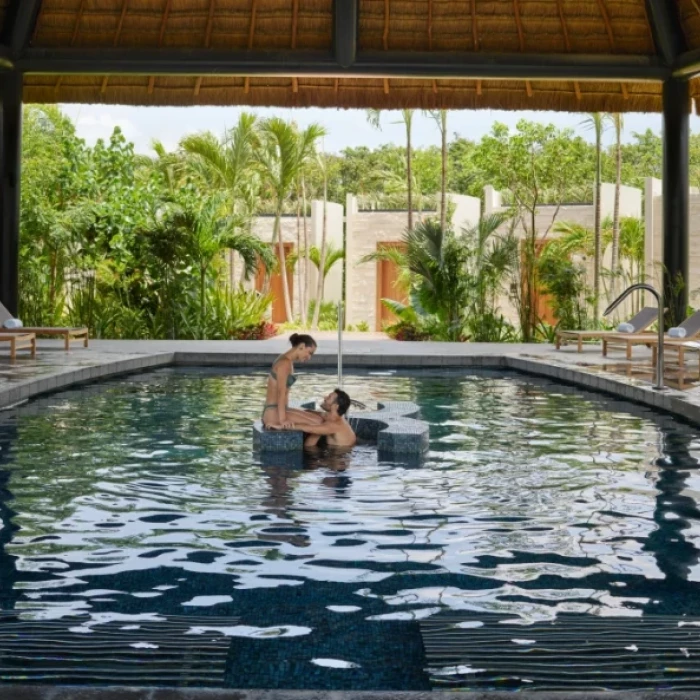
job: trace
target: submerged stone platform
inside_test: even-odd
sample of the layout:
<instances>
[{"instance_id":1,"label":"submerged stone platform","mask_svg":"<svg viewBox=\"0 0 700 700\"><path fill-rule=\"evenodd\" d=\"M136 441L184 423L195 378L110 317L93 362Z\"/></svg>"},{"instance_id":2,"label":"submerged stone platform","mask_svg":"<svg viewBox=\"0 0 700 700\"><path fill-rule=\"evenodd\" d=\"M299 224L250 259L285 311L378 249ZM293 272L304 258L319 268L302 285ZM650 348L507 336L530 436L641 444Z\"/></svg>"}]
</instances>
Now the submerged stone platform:
<instances>
[{"instance_id":1,"label":"submerged stone platform","mask_svg":"<svg viewBox=\"0 0 700 700\"><path fill-rule=\"evenodd\" d=\"M428 449L429 439L429 427L427 423L415 417L419 415L419 406L411 402L387 402L378 404L375 411L352 412L347 418L359 440L376 443L380 456L407 455L421 455ZM264 429L261 421L256 421L253 426L253 446L262 452L295 452L303 450L303 432L295 430L280 431ZM314 408L314 402L303 402L297 406L304 408Z\"/></svg>"}]
</instances>

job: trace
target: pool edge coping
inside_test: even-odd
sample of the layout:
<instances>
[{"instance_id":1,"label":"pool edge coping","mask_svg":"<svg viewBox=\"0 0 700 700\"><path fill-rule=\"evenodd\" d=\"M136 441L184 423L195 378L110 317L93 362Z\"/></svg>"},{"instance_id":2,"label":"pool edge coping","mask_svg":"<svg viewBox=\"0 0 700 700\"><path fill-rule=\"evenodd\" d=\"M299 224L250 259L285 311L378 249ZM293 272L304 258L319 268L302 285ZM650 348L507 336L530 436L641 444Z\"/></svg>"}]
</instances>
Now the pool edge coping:
<instances>
[{"instance_id":1,"label":"pool edge coping","mask_svg":"<svg viewBox=\"0 0 700 700\"><path fill-rule=\"evenodd\" d=\"M592 391L610 395L668 413L700 428L700 406L686 400L683 391L672 389L657 392L648 385L637 385L626 382L607 372L593 372L531 357L525 357L505 353L497 355L452 355L399 356L371 354L347 354L343 361L345 369L361 369L394 367L398 369L510 369L521 373L544 377ZM185 352L174 351L145 354L98 363L85 367L76 368L18 382L8 389L0 390L0 410L8 410L18 406L33 398L72 387L122 375L170 366L221 366L250 367L267 364L270 358L268 353L218 353L189 351ZM318 355L316 365L323 368L336 366L335 355Z\"/></svg>"}]
</instances>

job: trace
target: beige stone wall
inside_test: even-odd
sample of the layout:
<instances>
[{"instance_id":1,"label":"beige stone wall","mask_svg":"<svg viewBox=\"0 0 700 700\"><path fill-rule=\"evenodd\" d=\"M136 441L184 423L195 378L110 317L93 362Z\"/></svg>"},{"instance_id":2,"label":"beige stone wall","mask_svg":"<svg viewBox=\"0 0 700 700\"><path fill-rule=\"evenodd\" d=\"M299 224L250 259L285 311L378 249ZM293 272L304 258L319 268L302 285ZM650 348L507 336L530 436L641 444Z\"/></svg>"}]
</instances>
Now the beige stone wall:
<instances>
[{"instance_id":1,"label":"beige stone wall","mask_svg":"<svg viewBox=\"0 0 700 700\"><path fill-rule=\"evenodd\" d=\"M346 313L347 323L354 325L363 321L368 323L370 330L376 329L377 266L375 262L359 263L363 256L375 252L379 243L401 241L407 226L407 211L376 211L357 212L353 197L349 197L346 212L347 287L346 291L347 309ZM418 221L422 214L414 213L414 221ZM436 212L430 213L423 212L424 216L434 216Z\"/></svg>"},{"instance_id":2,"label":"beige stone wall","mask_svg":"<svg viewBox=\"0 0 700 700\"><path fill-rule=\"evenodd\" d=\"M691 194L689 198L689 303L696 309L700 308L700 195ZM658 289L661 288L663 276L663 205L661 196L655 196L653 203L653 254L651 265L647 260L647 273L649 277L648 281ZM647 251L651 250L648 245ZM647 231L647 236L651 232Z\"/></svg>"}]
</instances>

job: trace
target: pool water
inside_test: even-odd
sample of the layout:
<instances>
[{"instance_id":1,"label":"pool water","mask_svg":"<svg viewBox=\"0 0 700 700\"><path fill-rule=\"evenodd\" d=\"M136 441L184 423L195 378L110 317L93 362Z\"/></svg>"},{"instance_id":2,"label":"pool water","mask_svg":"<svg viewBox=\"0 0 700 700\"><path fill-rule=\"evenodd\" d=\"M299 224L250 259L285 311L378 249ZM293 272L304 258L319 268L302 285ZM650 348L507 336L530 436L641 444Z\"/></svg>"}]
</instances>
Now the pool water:
<instances>
[{"instance_id":1,"label":"pool water","mask_svg":"<svg viewBox=\"0 0 700 700\"><path fill-rule=\"evenodd\" d=\"M700 436L694 428L634 405L523 375L493 372L369 372L345 376L345 390L363 403L405 399L418 403L432 433L424 463L411 466L379 460L371 445L358 445L350 455L311 454L297 467L252 452L251 426L264 402L266 370L169 368L58 393L0 414L0 606L47 628L67 619L72 634L89 636L112 620L133 628L144 622L177 616L193 621L188 633L226 639L225 663L219 685L242 688L425 689L430 688L418 621L447 611L506 614L527 623L576 612L594 616L700 615L700 569L697 549ZM320 398L334 387L334 377L307 367L293 389L294 398ZM19 675L0 660L0 680L50 681L28 667Z\"/></svg>"}]
</instances>

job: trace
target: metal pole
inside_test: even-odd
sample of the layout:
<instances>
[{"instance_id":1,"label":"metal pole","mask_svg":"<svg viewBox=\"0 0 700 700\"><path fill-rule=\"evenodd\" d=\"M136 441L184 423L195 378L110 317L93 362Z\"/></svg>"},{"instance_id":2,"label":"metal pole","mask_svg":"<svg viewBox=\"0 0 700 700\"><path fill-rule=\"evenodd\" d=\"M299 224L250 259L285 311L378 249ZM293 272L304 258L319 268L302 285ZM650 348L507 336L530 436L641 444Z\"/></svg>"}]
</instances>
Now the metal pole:
<instances>
[{"instance_id":1,"label":"metal pole","mask_svg":"<svg viewBox=\"0 0 700 700\"><path fill-rule=\"evenodd\" d=\"M343 367L342 363L343 347L343 334L344 316L343 303L341 300L338 305L338 388L343 389Z\"/></svg>"}]
</instances>

